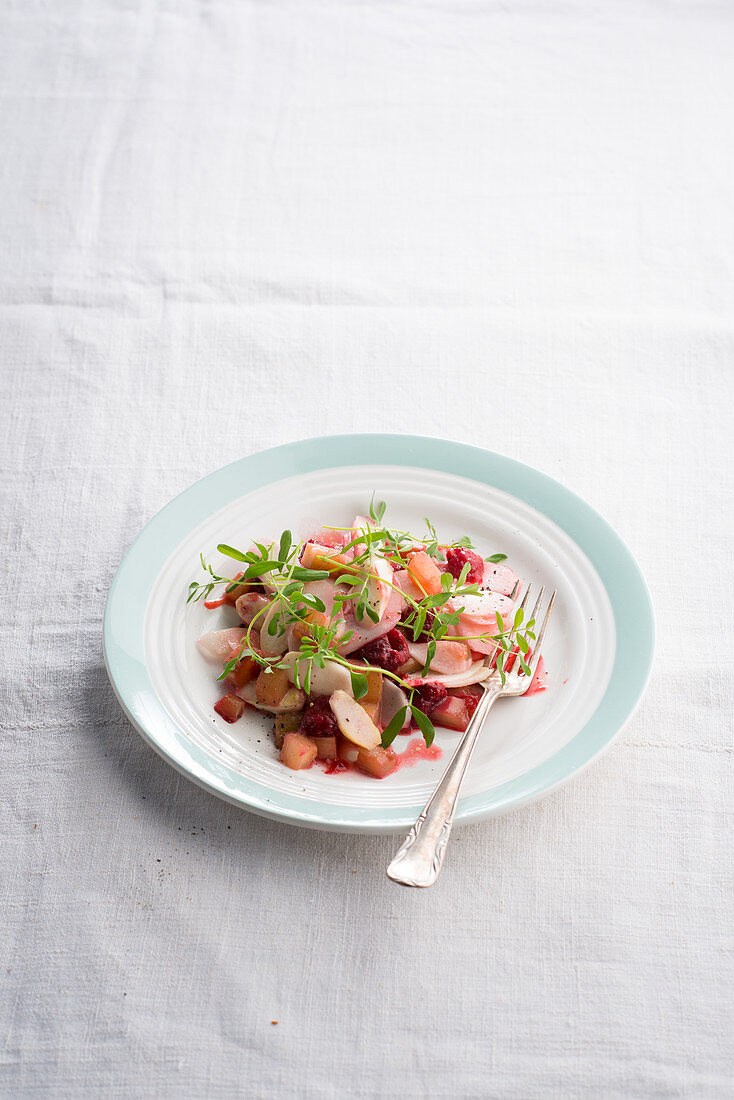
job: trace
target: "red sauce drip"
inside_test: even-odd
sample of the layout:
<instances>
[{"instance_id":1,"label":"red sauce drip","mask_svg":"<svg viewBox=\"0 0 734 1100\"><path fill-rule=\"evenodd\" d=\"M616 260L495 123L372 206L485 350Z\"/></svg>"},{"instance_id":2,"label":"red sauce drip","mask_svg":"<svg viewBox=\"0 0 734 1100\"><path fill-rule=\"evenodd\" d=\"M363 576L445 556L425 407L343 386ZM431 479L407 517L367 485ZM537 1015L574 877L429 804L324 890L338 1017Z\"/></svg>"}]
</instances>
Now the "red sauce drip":
<instances>
[{"instance_id":1,"label":"red sauce drip","mask_svg":"<svg viewBox=\"0 0 734 1100\"><path fill-rule=\"evenodd\" d=\"M226 594L223 598L216 600L210 600L204 601L204 607L210 610L216 609L222 606L228 602Z\"/></svg>"},{"instance_id":2,"label":"red sauce drip","mask_svg":"<svg viewBox=\"0 0 734 1100\"><path fill-rule=\"evenodd\" d=\"M443 750L438 746L434 744L429 747L426 745L423 739L416 738L409 743L408 747L404 752L396 754L398 759L398 768L406 766L413 766L419 762L425 760L437 760L442 758L443 754Z\"/></svg>"},{"instance_id":3,"label":"red sauce drip","mask_svg":"<svg viewBox=\"0 0 734 1100\"><path fill-rule=\"evenodd\" d=\"M547 676L547 672L544 665L543 657L540 656L536 670L530 685L525 694L530 695L538 693L547 690L547 684L544 682Z\"/></svg>"},{"instance_id":4,"label":"red sauce drip","mask_svg":"<svg viewBox=\"0 0 734 1100\"><path fill-rule=\"evenodd\" d=\"M338 759L325 761L315 761L324 766L325 774L332 775L342 773L352 769L349 764Z\"/></svg>"}]
</instances>

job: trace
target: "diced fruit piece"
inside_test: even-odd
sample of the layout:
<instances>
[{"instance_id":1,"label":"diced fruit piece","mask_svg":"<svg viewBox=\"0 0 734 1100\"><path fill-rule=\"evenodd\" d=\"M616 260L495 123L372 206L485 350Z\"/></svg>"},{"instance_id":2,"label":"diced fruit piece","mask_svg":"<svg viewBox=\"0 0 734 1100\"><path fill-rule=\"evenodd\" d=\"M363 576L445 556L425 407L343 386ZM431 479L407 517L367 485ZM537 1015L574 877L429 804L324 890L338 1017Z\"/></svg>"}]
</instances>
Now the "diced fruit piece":
<instances>
[{"instance_id":1,"label":"diced fruit piece","mask_svg":"<svg viewBox=\"0 0 734 1100\"><path fill-rule=\"evenodd\" d=\"M277 707L270 708L277 712L300 712L304 706L306 697L303 691L292 686L283 697Z\"/></svg>"},{"instance_id":2,"label":"diced fruit piece","mask_svg":"<svg viewBox=\"0 0 734 1100\"><path fill-rule=\"evenodd\" d=\"M303 615L303 621L294 623L292 629L292 640L294 647L298 647L303 637L313 634L309 627L314 625L324 627L329 626L329 616L325 613L314 610L307 610Z\"/></svg>"},{"instance_id":3,"label":"diced fruit piece","mask_svg":"<svg viewBox=\"0 0 734 1100\"><path fill-rule=\"evenodd\" d=\"M278 669L271 671L263 669L258 676L256 683L256 694L258 702L267 706L280 706L287 692L291 691L291 684L286 670Z\"/></svg>"},{"instance_id":4,"label":"diced fruit piece","mask_svg":"<svg viewBox=\"0 0 734 1100\"><path fill-rule=\"evenodd\" d=\"M467 686L448 690L450 695L464 700L471 718L485 690L477 684Z\"/></svg>"},{"instance_id":5,"label":"diced fruit piece","mask_svg":"<svg viewBox=\"0 0 734 1100\"><path fill-rule=\"evenodd\" d=\"M313 543L308 543L304 546L301 556L301 563L304 568L316 570L326 570L330 572L342 572L349 563L348 559L333 548Z\"/></svg>"},{"instance_id":6,"label":"diced fruit piece","mask_svg":"<svg viewBox=\"0 0 734 1100\"><path fill-rule=\"evenodd\" d=\"M275 719L274 732L275 743L277 750L282 748L285 736L289 733L298 731L302 716L301 711L297 712L290 712L277 715Z\"/></svg>"},{"instance_id":7,"label":"diced fruit piece","mask_svg":"<svg viewBox=\"0 0 734 1100\"><path fill-rule=\"evenodd\" d=\"M251 583L246 581L234 586L234 581L239 581L243 574L239 573L232 579L233 583L225 587L225 593L224 597L225 601L228 605L234 605L239 597L251 590Z\"/></svg>"},{"instance_id":8,"label":"diced fruit piece","mask_svg":"<svg viewBox=\"0 0 734 1100\"><path fill-rule=\"evenodd\" d=\"M433 681L427 681L417 686L413 700L414 704L427 715L431 715L435 708L445 701L447 697L447 689L443 684Z\"/></svg>"},{"instance_id":9,"label":"diced fruit piece","mask_svg":"<svg viewBox=\"0 0 734 1100\"><path fill-rule=\"evenodd\" d=\"M370 702L363 700L359 700L359 704L372 721L377 725L379 719L380 709L380 703Z\"/></svg>"},{"instance_id":10,"label":"diced fruit piece","mask_svg":"<svg viewBox=\"0 0 734 1100\"><path fill-rule=\"evenodd\" d=\"M355 744L346 738L340 735L337 739L337 751L338 759L346 764L356 764L360 750Z\"/></svg>"},{"instance_id":11,"label":"diced fruit piece","mask_svg":"<svg viewBox=\"0 0 734 1100\"><path fill-rule=\"evenodd\" d=\"M337 759L337 740L335 736L329 736L325 737L313 737L312 739L317 749L317 759L324 760L333 760Z\"/></svg>"},{"instance_id":12,"label":"diced fruit piece","mask_svg":"<svg viewBox=\"0 0 734 1100\"><path fill-rule=\"evenodd\" d=\"M283 743L280 754L280 759L283 764L293 770L300 770L310 767L317 755L317 747L313 740L302 734L295 732L286 734Z\"/></svg>"},{"instance_id":13,"label":"diced fruit piece","mask_svg":"<svg viewBox=\"0 0 734 1100\"><path fill-rule=\"evenodd\" d=\"M420 671L423 666L418 661L411 657L402 665L396 670L398 675L403 678L413 673Z\"/></svg>"},{"instance_id":14,"label":"diced fruit piece","mask_svg":"<svg viewBox=\"0 0 734 1100\"><path fill-rule=\"evenodd\" d=\"M397 757L392 748L384 748L379 746L371 750L358 749L355 764L358 769L379 779L384 778L396 770L399 762Z\"/></svg>"},{"instance_id":15,"label":"diced fruit piece","mask_svg":"<svg viewBox=\"0 0 734 1100\"><path fill-rule=\"evenodd\" d=\"M234 684L235 688L242 688L259 674L260 665L254 658L249 656L243 658L239 661L230 675L231 682Z\"/></svg>"},{"instance_id":16,"label":"diced fruit piece","mask_svg":"<svg viewBox=\"0 0 734 1100\"><path fill-rule=\"evenodd\" d=\"M379 730L364 710L350 695L343 691L336 691L330 698L329 703L342 734L355 744L362 748L371 749L379 745L381 740L381 735Z\"/></svg>"},{"instance_id":17,"label":"diced fruit piece","mask_svg":"<svg viewBox=\"0 0 734 1100\"><path fill-rule=\"evenodd\" d=\"M379 705L381 701L383 688L383 677L382 672L375 670L370 670L365 673L367 681L367 693L360 701L364 703L375 703Z\"/></svg>"},{"instance_id":18,"label":"diced fruit piece","mask_svg":"<svg viewBox=\"0 0 734 1100\"><path fill-rule=\"evenodd\" d=\"M228 693L218 700L213 709L226 721L230 723L236 722L241 716L245 708L245 704L242 700L232 693Z\"/></svg>"},{"instance_id":19,"label":"diced fruit piece","mask_svg":"<svg viewBox=\"0 0 734 1100\"><path fill-rule=\"evenodd\" d=\"M411 557L407 567L411 578L419 589L426 594L438 594L441 590L441 572L433 559L426 552L422 551Z\"/></svg>"},{"instance_id":20,"label":"diced fruit piece","mask_svg":"<svg viewBox=\"0 0 734 1100\"><path fill-rule=\"evenodd\" d=\"M485 564L481 556L471 550L461 547L449 548L446 554L447 570L455 579L459 578L464 567L468 563L470 568L464 583L469 584L481 584L484 576Z\"/></svg>"},{"instance_id":21,"label":"diced fruit piece","mask_svg":"<svg viewBox=\"0 0 734 1100\"><path fill-rule=\"evenodd\" d=\"M465 700L450 695L445 701L434 708L431 713L431 719L433 724L460 731L466 730L470 718L469 711Z\"/></svg>"}]
</instances>

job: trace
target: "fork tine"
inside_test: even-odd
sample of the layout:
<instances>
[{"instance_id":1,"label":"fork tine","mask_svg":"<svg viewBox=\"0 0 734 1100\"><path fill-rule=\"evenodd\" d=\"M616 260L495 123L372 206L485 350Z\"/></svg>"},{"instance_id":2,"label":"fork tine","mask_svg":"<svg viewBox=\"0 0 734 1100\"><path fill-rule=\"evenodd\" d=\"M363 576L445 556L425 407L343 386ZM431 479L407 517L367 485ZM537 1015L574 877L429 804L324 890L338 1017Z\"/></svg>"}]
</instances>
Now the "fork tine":
<instances>
[{"instance_id":1,"label":"fork tine","mask_svg":"<svg viewBox=\"0 0 734 1100\"><path fill-rule=\"evenodd\" d=\"M515 583L509 597L514 603L515 598L516 599L520 585L520 581L518 577Z\"/></svg>"},{"instance_id":2,"label":"fork tine","mask_svg":"<svg viewBox=\"0 0 734 1100\"><path fill-rule=\"evenodd\" d=\"M536 620L537 615L540 607L544 591L545 586L542 585L534 606L533 610L528 621Z\"/></svg>"},{"instance_id":3,"label":"fork tine","mask_svg":"<svg viewBox=\"0 0 734 1100\"><path fill-rule=\"evenodd\" d=\"M520 605L515 610L515 615L519 611L524 611L532 587L529 583ZM507 659L511 669L513 671L517 662L514 656L510 662L512 650L508 651ZM516 593L519 583L518 579L513 589L513 593ZM499 657L499 648L495 652Z\"/></svg>"},{"instance_id":4,"label":"fork tine","mask_svg":"<svg viewBox=\"0 0 734 1100\"><path fill-rule=\"evenodd\" d=\"M532 586L530 583L528 587L518 608L515 609L515 613L520 610L524 610L527 603L528 599Z\"/></svg>"},{"instance_id":5,"label":"fork tine","mask_svg":"<svg viewBox=\"0 0 734 1100\"><path fill-rule=\"evenodd\" d=\"M554 603L558 590L554 590L552 594L539 632L533 648L531 660L526 662L531 670L530 680L535 673L540 658L542 646ZM536 605L533 615L534 616L538 609Z\"/></svg>"}]
</instances>

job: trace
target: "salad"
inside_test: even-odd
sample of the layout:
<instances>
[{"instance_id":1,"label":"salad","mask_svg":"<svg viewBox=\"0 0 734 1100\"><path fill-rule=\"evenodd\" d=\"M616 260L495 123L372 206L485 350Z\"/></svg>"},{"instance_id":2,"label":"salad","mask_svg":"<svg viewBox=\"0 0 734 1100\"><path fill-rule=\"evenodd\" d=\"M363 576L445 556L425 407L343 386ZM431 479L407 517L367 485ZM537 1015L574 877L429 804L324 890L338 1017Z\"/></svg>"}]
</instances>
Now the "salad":
<instances>
[{"instance_id":1,"label":"salad","mask_svg":"<svg viewBox=\"0 0 734 1100\"><path fill-rule=\"evenodd\" d=\"M189 584L188 603L202 600L207 608L232 607L240 624L204 634L197 642L201 654L218 665L225 692L213 708L226 722L236 723L248 707L274 716L274 743L283 765L298 771L319 762L331 773L355 769L381 779L398 769L401 757L391 746L399 734L420 732L428 750L437 726L464 732L482 694L481 683L497 670L502 678L516 660L527 675L534 623L513 607L520 582L500 552L483 559L467 537L443 544L428 518L423 536L389 528L384 522L386 504L372 500L367 517L358 515L349 527L324 527L305 540L295 541L290 531L284 531L277 543L256 543L244 551L222 543L217 550L241 565L234 577L220 577L200 555L206 579ZM528 692L544 690L542 658Z\"/></svg>"}]
</instances>

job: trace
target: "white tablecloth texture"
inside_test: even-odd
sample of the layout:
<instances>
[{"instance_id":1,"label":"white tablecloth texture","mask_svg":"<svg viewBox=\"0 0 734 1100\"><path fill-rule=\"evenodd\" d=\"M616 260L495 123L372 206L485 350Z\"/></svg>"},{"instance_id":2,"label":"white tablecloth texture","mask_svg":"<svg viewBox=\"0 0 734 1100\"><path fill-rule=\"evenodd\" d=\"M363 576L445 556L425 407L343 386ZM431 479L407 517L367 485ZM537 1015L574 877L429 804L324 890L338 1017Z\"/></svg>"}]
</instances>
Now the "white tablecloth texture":
<instances>
[{"instance_id":1,"label":"white tablecloth texture","mask_svg":"<svg viewBox=\"0 0 734 1100\"><path fill-rule=\"evenodd\" d=\"M732 822L734 403L734 10L728 1L525 0L95 0L0 0L0 327L3 596L0 706L1 1096L15 1098L439 1098L447 1100L730 1098L734 1093ZM456 438L506 453L558 478L601 511L628 542L650 582L659 627L655 671L643 705L609 752L567 787L526 809L455 832L442 876L431 891L402 890L383 874L396 840L324 834L272 823L222 803L175 773L133 731L116 702L102 666L101 623L106 592L125 549L156 510L206 472L268 446L310 436L349 431L402 431Z\"/></svg>"}]
</instances>

